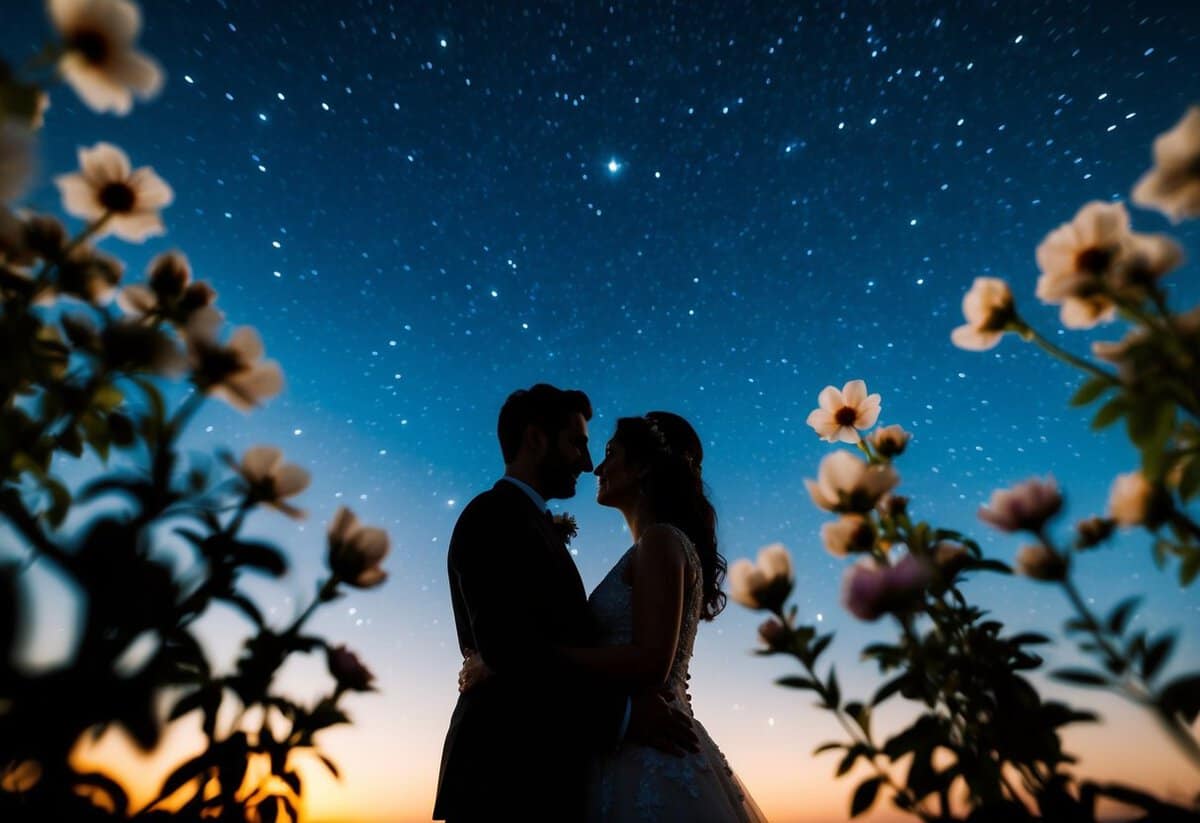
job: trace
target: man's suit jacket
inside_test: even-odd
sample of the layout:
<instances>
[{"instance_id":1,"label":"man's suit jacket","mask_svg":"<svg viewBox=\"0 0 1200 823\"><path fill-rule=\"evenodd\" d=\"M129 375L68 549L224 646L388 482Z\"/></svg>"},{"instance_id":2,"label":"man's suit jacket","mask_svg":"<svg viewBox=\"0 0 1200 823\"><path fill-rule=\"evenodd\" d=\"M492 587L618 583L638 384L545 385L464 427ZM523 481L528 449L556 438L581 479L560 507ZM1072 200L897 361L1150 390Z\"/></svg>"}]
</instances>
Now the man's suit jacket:
<instances>
[{"instance_id":1,"label":"man's suit jacket","mask_svg":"<svg viewBox=\"0 0 1200 823\"><path fill-rule=\"evenodd\" d=\"M433 817L451 820L579 820L582 816L585 769L589 755L615 743L626 706L626 695L572 668L554 650L554 646L590 646L596 642L596 631L578 569L549 519L523 490L503 479L468 504L457 521L448 550L449 583L460 649L475 649L495 674L457 700L445 741Z\"/></svg>"}]
</instances>

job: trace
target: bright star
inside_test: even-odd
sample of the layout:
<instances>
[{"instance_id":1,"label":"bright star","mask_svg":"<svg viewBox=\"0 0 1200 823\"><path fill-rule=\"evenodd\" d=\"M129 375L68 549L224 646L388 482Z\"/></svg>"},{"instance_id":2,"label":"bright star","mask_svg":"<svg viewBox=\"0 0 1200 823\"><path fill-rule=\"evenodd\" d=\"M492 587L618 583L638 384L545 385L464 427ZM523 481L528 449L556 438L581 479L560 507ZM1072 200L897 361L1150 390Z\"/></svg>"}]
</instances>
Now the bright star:
<instances>
[{"instance_id":1,"label":"bright star","mask_svg":"<svg viewBox=\"0 0 1200 823\"><path fill-rule=\"evenodd\" d=\"M613 174L616 174L622 168L622 164L614 158L611 158L607 165L608 171Z\"/></svg>"}]
</instances>

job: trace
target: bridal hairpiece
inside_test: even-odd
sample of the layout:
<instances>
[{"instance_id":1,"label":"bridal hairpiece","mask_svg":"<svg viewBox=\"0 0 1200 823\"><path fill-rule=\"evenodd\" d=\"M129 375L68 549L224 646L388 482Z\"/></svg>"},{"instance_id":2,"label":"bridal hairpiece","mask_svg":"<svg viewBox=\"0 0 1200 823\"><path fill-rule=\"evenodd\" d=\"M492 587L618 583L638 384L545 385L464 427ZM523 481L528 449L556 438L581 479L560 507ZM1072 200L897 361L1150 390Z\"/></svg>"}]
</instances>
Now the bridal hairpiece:
<instances>
[{"instance_id":1,"label":"bridal hairpiece","mask_svg":"<svg viewBox=\"0 0 1200 823\"><path fill-rule=\"evenodd\" d=\"M652 418L646 417L649 427L651 433L657 442L661 451L667 455L673 457L681 457L684 461L693 471L697 471L698 468L692 454L685 452L681 453L671 446L665 434L659 426L656 420Z\"/></svg>"}]
</instances>

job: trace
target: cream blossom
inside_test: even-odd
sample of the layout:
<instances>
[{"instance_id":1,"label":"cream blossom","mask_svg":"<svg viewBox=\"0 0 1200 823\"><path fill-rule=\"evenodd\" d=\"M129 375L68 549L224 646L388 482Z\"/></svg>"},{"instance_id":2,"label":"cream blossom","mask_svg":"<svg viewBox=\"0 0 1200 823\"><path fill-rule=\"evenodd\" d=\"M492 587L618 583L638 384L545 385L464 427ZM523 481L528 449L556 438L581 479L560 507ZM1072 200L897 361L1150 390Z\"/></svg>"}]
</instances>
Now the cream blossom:
<instances>
[{"instance_id":1,"label":"cream blossom","mask_svg":"<svg viewBox=\"0 0 1200 823\"><path fill-rule=\"evenodd\" d=\"M192 280L191 267L185 255L177 251L170 251L157 256L149 265L147 285L135 284L126 287L117 295L117 302L125 312L138 316L156 316L169 320L182 328L187 327L196 313L212 305L216 298L216 291L206 282Z\"/></svg>"},{"instance_id":2,"label":"cream blossom","mask_svg":"<svg viewBox=\"0 0 1200 823\"><path fill-rule=\"evenodd\" d=\"M1131 472L1118 475L1112 484L1108 501L1108 516L1119 525L1129 527L1140 525L1155 525L1161 518L1161 502L1159 493L1141 471L1136 470Z\"/></svg>"},{"instance_id":3,"label":"cream blossom","mask_svg":"<svg viewBox=\"0 0 1200 823\"><path fill-rule=\"evenodd\" d=\"M1157 137L1153 145L1154 167L1144 174L1132 191L1132 201L1142 206L1159 210L1176 223L1184 218L1200 216L1200 106L1193 105L1173 128Z\"/></svg>"},{"instance_id":4,"label":"cream blossom","mask_svg":"<svg viewBox=\"0 0 1200 823\"><path fill-rule=\"evenodd\" d=\"M821 391L818 398L819 407L811 412L806 421L822 439L831 442L857 443L861 438L857 430L870 428L878 418L881 406L881 396L877 394L868 395L865 382L861 380L850 380L839 390L831 385Z\"/></svg>"},{"instance_id":5,"label":"cream blossom","mask_svg":"<svg viewBox=\"0 0 1200 823\"><path fill-rule=\"evenodd\" d=\"M144 100L155 96L165 83L162 70L156 62L134 47L141 28L141 15L138 6L128 0L48 0L50 18L63 39L64 52L58 64L62 76L88 106L95 111L126 115L131 110L133 94Z\"/></svg>"},{"instance_id":6,"label":"cream blossom","mask_svg":"<svg viewBox=\"0 0 1200 823\"><path fill-rule=\"evenodd\" d=\"M840 450L824 457L819 467L817 480L805 479L805 485L815 505L827 511L864 513L874 507L881 497L899 483L899 476L890 465L871 465L847 451Z\"/></svg>"},{"instance_id":7,"label":"cream blossom","mask_svg":"<svg viewBox=\"0 0 1200 823\"><path fill-rule=\"evenodd\" d=\"M35 145L32 131L12 119L0 119L0 205L14 202L25 194L33 178L35 167Z\"/></svg>"},{"instance_id":8,"label":"cream blossom","mask_svg":"<svg viewBox=\"0 0 1200 823\"><path fill-rule=\"evenodd\" d=\"M1044 479L1033 478L1011 488L994 491L987 506L979 508L979 518L1002 531L1013 532L1022 530L1036 532L1062 508L1062 496L1052 476Z\"/></svg>"},{"instance_id":9,"label":"cream blossom","mask_svg":"<svg viewBox=\"0 0 1200 823\"><path fill-rule=\"evenodd\" d=\"M1057 581L1065 578L1067 570L1067 561L1055 551L1044 544L1039 543L1024 546L1017 553L1015 567L1017 573L1033 579L1045 581Z\"/></svg>"},{"instance_id":10,"label":"cream blossom","mask_svg":"<svg viewBox=\"0 0 1200 823\"><path fill-rule=\"evenodd\" d=\"M70 214L93 223L108 217L96 233L100 237L110 233L130 242L142 242L149 237L163 234L165 230L159 212L173 201L174 192L149 166L132 170L128 156L119 148L109 143L101 142L89 149L79 149L80 172L57 176L55 182L61 193L64 209Z\"/></svg>"},{"instance_id":11,"label":"cream blossom","mask_svg":"<svg viewBox=\"0 0 1200 823\"><path fill-rule=\"evenodd\" d=\"M967 323L954 329L951 334L952 343L963 350L982 351L995 347L1016 316L1014 299L1010 287L1003 279L990 277L977 277L963 298L962 310Z\"/></svg>"},{"instance_id":12,"label":"cream blossom","mask_svg":"<svg viewBox=\"0 0 1200 823\"><path fill-rule=\"evenodd\" d=\"M240 327L233 332L227 345L221 344L216 338L215 329L204 325L213 309L198 313L190 325L187 335L194 380L200 389L223 399L241 411L247 411L279 393L283 386L283 373L276 361L262 361L264 350L258 334L252 327Z\"/></svg>"},{"instance_id":13,"label":"cream blossom","mask_svg":"<svg viewBox=\"0 0 1200 823\"><path fill-rule=\"evenodd\" d=\"M776 543L763 547L758 553L756 563L744 558L736 561L729 569L730 596L737 602L751 609L763 609L776 612L781 610L792 589L794 580L790 555L784 545Z\"/></svg>"},{"instance_id":14,"label":"cream blossom","mask_svg":"<svg viewBox=\"0 0 1200 823\"><path fill-rule=\"evenodd\" d=\"M847 514L834 521L822 525L821 530L822 541L827 551L834 556L842 557L854 552L869 551L875 544L876 538L875 531L868 519L858 514Z\"/></svg>"},{"instance_id":15,"label":"cream blossom","mask_svg":"<svg viewBox=\"0 0 1200 823\"><path fill-rule=\"evenodd\" d=\"M247 486L250 499L273 507L293 518L303 518L304 512L286 502L286 498L292 497L306 489L311 481L309 472L297 465L284 462L281 449L270 446L256 446L247 450L236 470Z\"/></svg>"},{"instance_id":16,"label":"cream blossom","mask_svg":"<svg viewBox=\"0 0 1200 823\"><path fill-rule=\"evenodd\" d=\"M1062 304L1061 320L1069 328L1088 328L1115 318L1116 306L1103 292L1103 282L1112 272L1131 235L1129 216L1123 204L1092 201L1082 207L1070 223L1065 223L1047 235L1036 251L1037 263L1042 273L1037 282L1036 295L1045 303Z\"/></svg>"},{"instance_id":17,"label":"cream blossom","mask_svg":"<svg viewBox=\"0 0 1200 823\"><path fill-rule=\"evenodd\" d=\"M373 588L383 583L388 575L380 566L390 549L388 534L383 529L363 526L349 509L343 506L337 510L328 530L328 562L331 570L338 579L357 588Z\"/></svg>"},{"instance_id":18,"label":"cream blossom","mask_svg":"<svg viewBox=\"0 0 1200 823\"><path fill-rule=\"evenodd\" d=\"M871 435L870 440L877 453L886 458L896 457L904 452L911 435L899 425L895 424L878 428Z\"/></svg>"}]
</instances>

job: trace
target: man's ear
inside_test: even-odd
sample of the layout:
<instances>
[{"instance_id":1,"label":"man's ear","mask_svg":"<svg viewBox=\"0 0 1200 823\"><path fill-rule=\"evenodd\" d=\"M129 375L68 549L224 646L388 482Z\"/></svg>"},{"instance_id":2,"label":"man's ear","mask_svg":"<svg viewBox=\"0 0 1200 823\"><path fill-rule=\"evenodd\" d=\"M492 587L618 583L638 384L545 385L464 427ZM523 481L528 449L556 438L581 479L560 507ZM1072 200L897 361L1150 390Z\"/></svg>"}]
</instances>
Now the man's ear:
<instances>
[{"instance_id":1,"label":"man's ear","mask_svg":"<svg viewBox=\"0 0 1200 823\"><path fill-rule=\"evenodd\" d=\"M523 442L524 448L528 450L530 454L538 458L544 455L548 449L549 441L545 432L539 427L533 424L529 424L525 428L523 435Z\"/></svg>"}]
</instances>

